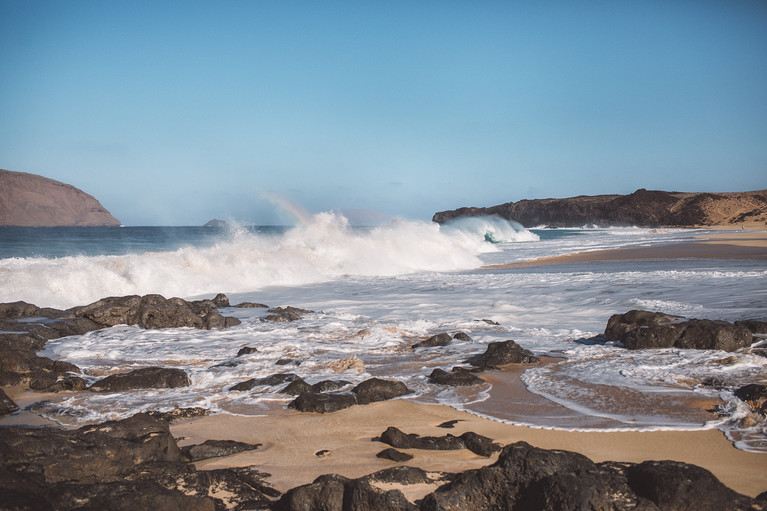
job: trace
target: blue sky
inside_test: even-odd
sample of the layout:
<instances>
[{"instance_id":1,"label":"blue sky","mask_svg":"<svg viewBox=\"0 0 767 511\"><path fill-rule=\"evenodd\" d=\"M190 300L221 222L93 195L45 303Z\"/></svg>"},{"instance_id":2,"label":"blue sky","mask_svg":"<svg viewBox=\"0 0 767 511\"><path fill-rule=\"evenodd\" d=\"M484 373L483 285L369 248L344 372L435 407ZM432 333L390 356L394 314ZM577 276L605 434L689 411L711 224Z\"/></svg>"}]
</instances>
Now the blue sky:
<instances>
[{"instance_id":1,"label":"blue sky","mask_svg":"<svg viewBox=\"0 0 767 511\"><path fill-rule=\"evenodd\" d=\"M199 225L214 217L257 223L285 223L286 217L267 197L278 197L314 212L336 209L367 209L398 217L431 219L433 212L465 206L487 206L520 199L631 192L638 188L684 191L739 191L767 188L767 3L762 0L712 1L471 2L443 1L340 2L0 0L0 168L36 173L77 186L91 194L126 225Z\"/></svg>"}]
</instances>

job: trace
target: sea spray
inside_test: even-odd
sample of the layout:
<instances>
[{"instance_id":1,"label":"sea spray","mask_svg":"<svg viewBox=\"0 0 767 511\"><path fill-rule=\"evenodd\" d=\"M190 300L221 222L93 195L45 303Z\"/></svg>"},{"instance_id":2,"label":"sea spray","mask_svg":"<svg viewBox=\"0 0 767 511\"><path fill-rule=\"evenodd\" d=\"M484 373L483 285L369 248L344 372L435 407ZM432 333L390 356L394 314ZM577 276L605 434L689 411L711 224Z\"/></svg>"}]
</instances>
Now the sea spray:
<instances>
[{"instance_id":1,"label":"sea spray","mask_svg":"<svg viewBox=\"0 0 767 511\"><path fill-rule=\"evenodd\" d=\"M0 302L22 300L45 306L64 308L89 303L107 296L156 293L171 296L187 297L224 291L228 293L255 291L269 285L300 285L328 281L346 275L391 276L423 271L450 271L476 268L482 264L479 254L497 249L484 241L482 229L471 223L442 227L432 222L400 220L373 229L354 229L341 214L327 212L315 215L281 234L263 234L236 227L230 229L228 237L211 246L198 247L190 246L171 251L93 256L76 255L56 258L13 258L0 260ZM534 236L523 229L493 221L492 225L499 238Z\"/></svg>"}]
</instances>

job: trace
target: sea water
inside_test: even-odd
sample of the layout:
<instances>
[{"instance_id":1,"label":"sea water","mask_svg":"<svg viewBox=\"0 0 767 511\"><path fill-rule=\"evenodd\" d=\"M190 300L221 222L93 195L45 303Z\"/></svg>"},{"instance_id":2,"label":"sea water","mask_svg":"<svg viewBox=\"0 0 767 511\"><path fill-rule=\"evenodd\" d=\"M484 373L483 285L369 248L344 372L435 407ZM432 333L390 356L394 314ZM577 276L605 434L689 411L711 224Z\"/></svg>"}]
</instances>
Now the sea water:
<instances>
[{"instance_id":1,"label":"sea water","mask_svg":"<svg viewBox=\"0 0 767 511\"><path fill-rule=\"evenodd\" d=\"M229 227L0 229L0 302L23 300L42 306L63 308L90 303L106 296L155 293L192 299L211 298L220 291L228 295L232 304L247 301L312 310L302 320L288 323L265 322L266 309L223 309L222 314L239 318L243 324L224 330L169 329L147 330L125 325L50 341L42 354L79 365L89 381L117 372L153 365L182 368L191 376L191 387L107 394L61 393L37 409L40 413L65 425L119 418L144 410L202 405L214 413L261 414L286 405L293 397L279 393L282 386L258 386L246 392L228 390L235 383L276 373L295 373L310 383L328 379L357 383L373 376L403 381L414 392L406 398L425 403L442 403L502 421L538 427L569 429L724 429L740 449L767 452L764 423L743 421L750 413L731 393L738 385L767 381L767 359L753 354L673 349L636 351L594 341L612 314L640 308L691 317L729 320L767 319L767 266L764 261L696 259L586 262L544 266L487 269L483 266L591 250L652 246L690 240L706 231L638 229L528 229L497 218L475 218L441 226L430 222L401 220L373 228L352 227L337 213L321 213L292 228ZM536 414L514 406L483 406L493 394L492 384L457 389L430 384L426 379L435 367L447 370L484 351L488 343L509 339L552 361L525 370L520 377L528 390L569 413ZM472 342L454 341L447 347L412 349L414 343L439 332L468 333ZM723 400L727 416L712 415L701 403ZM724 390L705 385L707 378L728 382ZM255 347L257 352L237 358L240 347Z\"/></svg>"}]
</instances>

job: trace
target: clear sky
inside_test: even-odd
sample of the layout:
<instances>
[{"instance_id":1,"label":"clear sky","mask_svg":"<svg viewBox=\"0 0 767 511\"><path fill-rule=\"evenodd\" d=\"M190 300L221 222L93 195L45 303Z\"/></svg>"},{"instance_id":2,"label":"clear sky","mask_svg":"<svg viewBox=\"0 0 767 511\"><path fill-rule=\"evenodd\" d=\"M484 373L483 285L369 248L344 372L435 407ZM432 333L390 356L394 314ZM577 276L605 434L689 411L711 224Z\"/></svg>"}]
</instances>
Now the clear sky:
<instances>
[{"instance_id":1,"label":"clear sky","mask_svg":"<svg viewBox=\"0 0 767 511\"><path fill-rule=\"evenodd\" d=\"M629 192L642 188L681 191L741 191L767 188L767 0L517 1L213 1L0 0L0 168L39 174L76 186L93 195L126 225L199 225L214 217L256 223L286 223L274 202L287 201L314 212L336 209L368 209L399 217L430 219L434 212L464 206L488 206L521 199Z\"/></svg>"}]
</instances>

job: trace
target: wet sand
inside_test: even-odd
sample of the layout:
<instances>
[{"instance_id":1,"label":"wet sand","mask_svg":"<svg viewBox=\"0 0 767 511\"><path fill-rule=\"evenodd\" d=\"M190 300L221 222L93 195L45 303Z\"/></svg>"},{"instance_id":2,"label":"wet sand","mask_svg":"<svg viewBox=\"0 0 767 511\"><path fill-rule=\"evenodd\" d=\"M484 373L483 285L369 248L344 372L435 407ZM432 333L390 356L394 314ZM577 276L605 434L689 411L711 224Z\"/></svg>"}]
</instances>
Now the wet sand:
<instances>
[{"instance_id":1,"label":"wet sand","mask_svg":"<svg viewBox=\"0 0 767 511\"><path fill-rule=\"evenodd\" d=\"M697 236L700 241L647 247L588 251L512 263L484 266L483 269L495 269L600 261L629 260L699 259L738 259L767 260L767 232L744 231L743 233L720 233Z\"/></svg>"}]
</instances>

